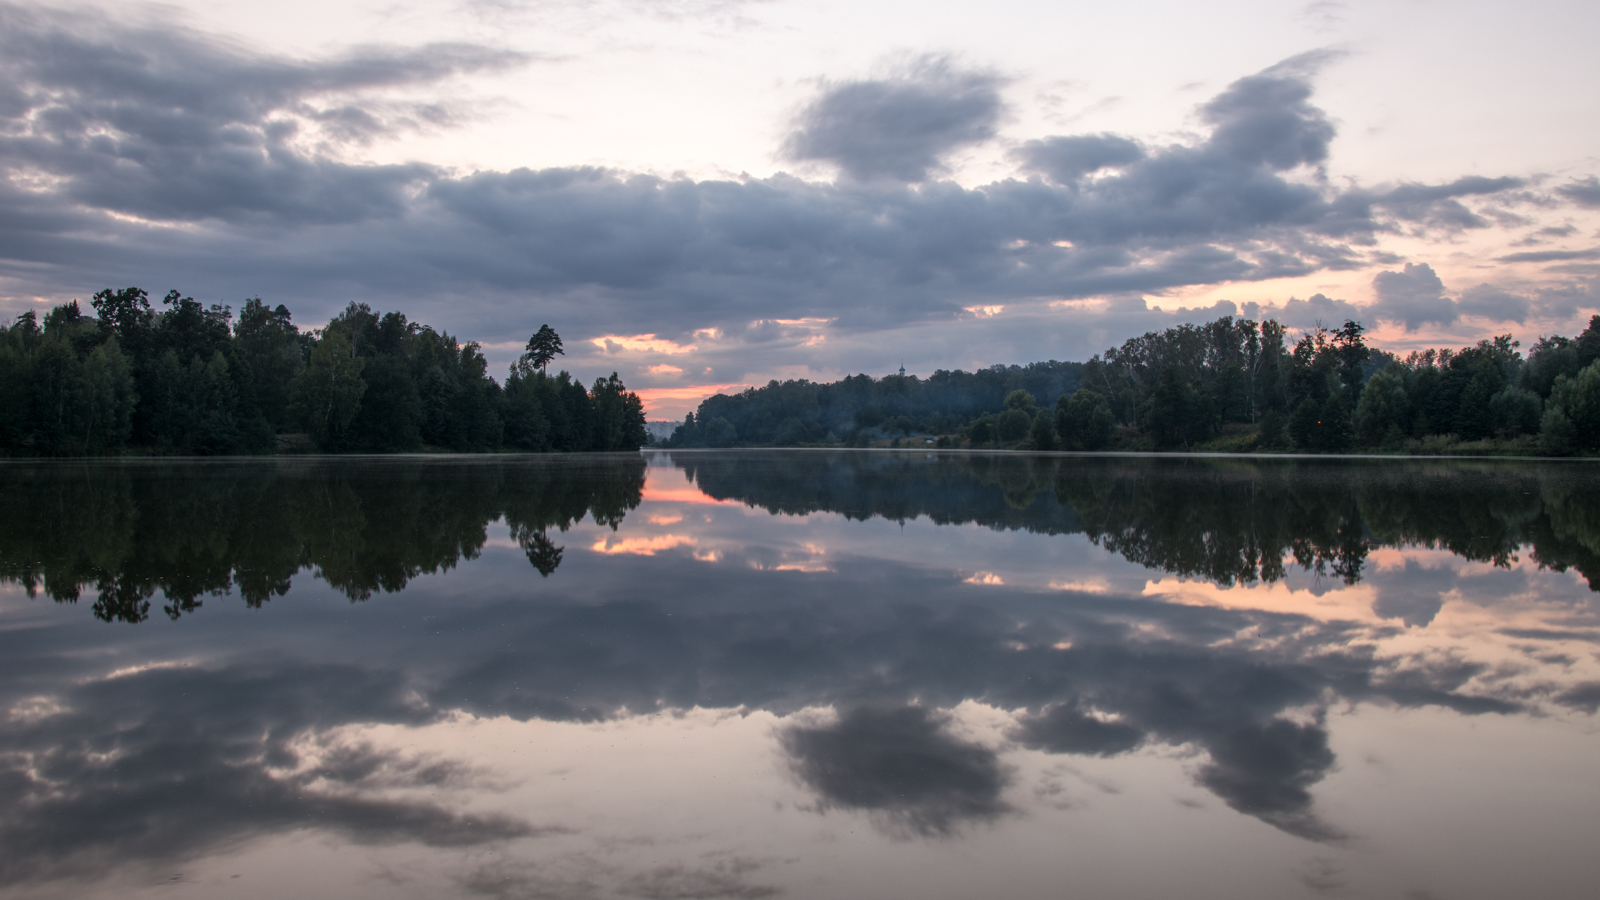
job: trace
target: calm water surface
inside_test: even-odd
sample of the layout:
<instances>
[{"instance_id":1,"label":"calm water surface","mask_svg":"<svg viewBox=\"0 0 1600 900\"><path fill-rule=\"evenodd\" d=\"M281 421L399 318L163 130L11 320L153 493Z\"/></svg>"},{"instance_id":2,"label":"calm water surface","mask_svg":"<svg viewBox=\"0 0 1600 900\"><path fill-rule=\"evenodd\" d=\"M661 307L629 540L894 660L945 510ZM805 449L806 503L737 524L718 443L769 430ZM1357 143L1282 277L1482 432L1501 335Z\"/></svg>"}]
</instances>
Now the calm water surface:
<instances>
[{"instance_id":1,"label":"calm water surface","mask_svg":"<svg viewBox=\"0 0 1600 900\"><path fill-rule=\"evenodd\" d=\"M609 456L0 464L0 894L6 897L967 898L1593 897L1600 878L1600 468L1579 463L1147 459L783 451Z\"/></svg>"}]
</instances>

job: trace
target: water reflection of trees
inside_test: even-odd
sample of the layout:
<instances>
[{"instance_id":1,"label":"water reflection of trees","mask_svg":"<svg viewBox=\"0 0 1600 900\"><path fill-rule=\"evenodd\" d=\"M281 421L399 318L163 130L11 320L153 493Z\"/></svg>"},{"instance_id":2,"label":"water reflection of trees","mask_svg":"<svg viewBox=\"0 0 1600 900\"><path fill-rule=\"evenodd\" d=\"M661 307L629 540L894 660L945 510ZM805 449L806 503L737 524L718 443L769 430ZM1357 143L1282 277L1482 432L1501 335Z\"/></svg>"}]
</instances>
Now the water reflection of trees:
<instances>
[{"instance_id":1,"label":"water reflection of trees","mask_svg":"<svg viewBox=\"0 0 1600 900\"><path fill-rule=\"evenodd\" d=\"M200 606L203 597L237 591L252 608L287 592L294 574L306 568L354 601L401 589L419 575L443 571L477 557L486 540L488 523L503 519L537 571L548 577L560 563L562 550L547 534L552 528L564 531L586 515L614 529L641 500L645 464L632 455L618 458L560 459L325 461L248 462L183 465L127 463L35 464L8 466L0 503L0 578L61 601L76 601L84 590L95 591L94 614L105 621L145 620L157 591L164 597L164 612L175 618Z\"/></svg>"},{"instance_id":2,"label":"water reflection of trees","mask_svg":"<svg viewBox=\"0 0 1600 900\"><path fill-rule=\"evenodd\" d=\"M788 514L830 511L861 520L875 516L901 520L923 516L942 524L977 523L991 528L1055 534L1081 533L1097 544L1145 567L1226 584L1279 581L1290 565L1353 583L1360 581L1369 550L1379 547L1435 547L1468 559L1505 567L1526 547L1537 564L1559 571L1575 568L1600 590L1600 473L1583 464L1474 461L1221 459L850 453L679 455L675 460L706 494Z\"/></svg>"}]
</instances>

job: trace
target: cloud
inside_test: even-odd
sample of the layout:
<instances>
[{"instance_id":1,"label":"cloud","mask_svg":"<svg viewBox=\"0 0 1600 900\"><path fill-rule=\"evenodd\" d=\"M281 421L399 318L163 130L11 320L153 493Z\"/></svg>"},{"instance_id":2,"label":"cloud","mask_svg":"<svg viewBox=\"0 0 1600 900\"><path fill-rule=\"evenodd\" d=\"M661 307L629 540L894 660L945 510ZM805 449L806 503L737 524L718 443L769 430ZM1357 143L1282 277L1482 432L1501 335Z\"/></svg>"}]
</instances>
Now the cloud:
<instances>
[{"instance_id":1,"label":"cloud","mask_svg":"<svg viewBox=\"0 0 1600 900\"><path fill-rule=\"evenodd\" d=\"M1132 139L1108 133L1092 135L1061 136L1029 141L1013 153L1025 171L1038 172L1063 185L1074 185L1085 176L1093 174L1106 168L1127 165L1142 160L1146 154L1143 147Z\"/></svg>"},{"instance_id":2,"label":"cloud","mask_svg":"<svg viewBox=\"0 0 1600 900\"><path fill-rule=\"evenodd\" d=\"M1338 832L1311 814L1309 786L1321 780L1334 763L1334 755L1328 745L1327 731L1319 724L1305 725L1279 720L1262 726L1248 727L1227 734L1209 745L1211 761L1201 769L1199 780L1234 809L1263 820L1293 835L1324 842L1340 837Z\"/></svg>"},{"instance_id":3,"label":"cloud","mask_svg":"<svg viewBox=\"0 0 1600 900\"><path fill-rule=\"evenodd\" d=\"M786 156L797 161L834 162L847 177L864 181L884 179L918 183L943 170L942 159L951 151L993 138L1004 106L999 91L1006 81L993 72L959 68L950 58L923 55L889 78L832 83L799 113L782 150Z\"/></svg>"},{"instance_id":4,"label":"cloud","mask_svg":"<svg viewBox=\"0 0 1600 900\"><path fill-rule=\"evenodd\" d=\"M1595 176L1590 176L1583 179L1576 179L1565 185L1556 188L1555 192L1581 207L1588 209L1600 209L1600 179Z\"/></svg>"},{"instance_id":5,"label":"cloud","mask_svg":"<svg viewBox=\"0 0 1600 900\"><path fill-rule=\"evenodd\" d=\"M782 461L755 453L672 460L697 486L667 500L713 499L776 513L933 522L1028 532L1086 553L1074 564L1108 576L1104 591L1064 594L1012 578L1004 554L988 562L1007 582L972 588L943 561L887 559L865 546L828 553L835 570L796 579L742 564L774 553L761 514L748 519L718 567L674 553L615 557L581 572L559 569L531 604L525 591L483 591L422 640L414 625L464 585L527 585L528 564L515 549L487 552L485 524L531 506L568 525L592 504L551 488L614 481L628 470L559 458L471 467L415 460L335 474L312 462L266 473L242 469L185 485L118 469L75 486L41 478L12 500L31 511L60 509L45 531L81 539L52 544L53 560L106 546L105 522L139 520L141 536L164 547L211 546L215 586L264 566L258 523L295 535L318 523L365 521L343 563L307 545L318 577L338 586L365 572L394 584L447 562L459 565L447 579L414 579L382 604L310 632L291 606L253 611L248 640L295 650L294 659L230 655L228 666L134 670L107 680L84 668L84 659L183 658L223 597L175 625L139 625L139 642L56 615L51 626L0 633L0 709L24 712L0 731L0 827L18 880L70 869L73 854L102 854L108 867L280 832L323 812L328 832L355 843L421 842L435 847L497 841L533 823L468 818L447 804L383 807L390 786L456 786L483 776L456 761L383 752L338 736L351 723L436 724L453 714L589 722L664 709L840 710L835 723L799 722L778 744L825 808L858 811L897 834L950 834L1007 814L1005 754L1021 746L1048 753L1113 755L1147 746L1196 749L1196 778L1235 809L1305 838L1332 839L1338 829L1318 823L1315 788L1332 759L1314 711L1336 704L1436 705L1469 714L1526 712L1550 701L1586 708L1594 695L1567 670L1538 687L1497 692L1483 665L1423 652L1375 653L1374 641L1390 630L1293 614L1177 604L1140 594L1153 571L1227 584L1266 579L1298 550L1310 576L1336 552L1360 558L1368 546L1441 546L1481 561L1528 544L1542 567L1593 571L1593 551L1553 535L1551 524L1592 498L1549 473L1387 466L1325 478L1262 463L1176 467L1157 461L818 453ZM1015 714L1018 728L993 747L959 736L943 712L971 699ZM1548 638L1589 635L1598 595L1564 590ZM237 528L212 516L177 515L222 490L289 503L288 508L241 506ZM1456 580L1454 597L1490 604L1529 593L1501 572ZM1404 570L1371 573L1380 600L1450 589L1445 571L1431 587ZM20 773L37 763L89 785L58 797ZM1316 524L1350 512L1356 549ZM108 501L131 490L154 515L130 516ZM39 522L12 514L10 541L36 534ZM130 572L148 579L153 554L129 552ZM110 745L128 749L127 770L98 753ZM50 503L26 502L44 487L67 491ZM675 586L670 596L638 589L641 580ZM285 587L307 556L289 552ZM440 520L418 532L406 510ZM331 505L301 503L334 487ZM321 593L303 576L291 589ZM1388 612L1427 615L1423 604ZM157 520L178 530L146 534Z\"/></svg>"},{"instance_id":6,"label":"cloud","mask_svg":"<svg viewBox=\"0 0 1600 900\"><path fill-rule=\"evenodd\" d=\"M1439 185L1405 184L1380 192L1352 191L1343 198L1344 204L1352 208L1363 204L1381 208L1399 220L1437 229L1449 233L1488 227L1491 223L1460 202L1459 197L1492 195L1521 187L1526 183L1524 179L1509 177L1464 176L1449 183Z\"/></svg>"},{"instance_id":7,"label":"cloud","mask_svg":"<svg viewBox=\"0 0 1600 900\"><path fill-rule=\"evenodd\" d=\"M892 828L927 837L948 836L968 824L996 819L1008 809L999 797L1008 780L992 750L947 734L940 719L919 706L891 709L858 708L843 715L836 724L815 727L795 726L782 733L781 742L799 778L819 794L824 807L860 810L885 815Z\"/></svg>"},{"instance_id":8,"label":"cloud","mask_svg":"<svg viewBox=\"0 0 1600 900\"><path fill-rule=\"evenodd\" d=\"M584 167L450 173L424 163L369 164L351 161L350 148L419 128L447 127L468 112L433 98L456 74L529 64L534 58L471 44L359 49L309 60L251 52L194 31L7 6L0 114L0 291L19 310L24 297L81 297L110 285L136 284L225 301L255 295L289 302L300 320L315 323L356 299L474 338L496 341L558 320L574 364L641 375L655 349L692 347L697 381L730 385L803 363L819 374L876 368L887 335L927 353L926 368L1090 353L1130 335L1202 314L1153 311L1141 298L1190 288L1358 269L1387 258L1378 242L1405 227L1480 227L1462 198L1492 198L1521 184L1517 179L1464 178L1441 184L1375 188L1334 186L1320 175L1333 149L1334 124L1314 103L1312 75L1329 54L1305 55L1240 79L1197 108L1204 135L1171 145L1119 134L1053 135L1022 145L1014 155L1024 175L974 187L935 179L950 154L995 136L1004 113L1001 75L925 56L882 78L829 82L797 118L785 147L794 157L836 163L845 177L830 183L787 176L700 181ZM1105 310L1049 309L1051 301L1104 300ZM1006 314L977 321L963 310L1000 307Z\"/></svg>"},{"instance_id":9,"label":"cloud","mask_svg":"<svg viewBox=\"0 0 1600 900\"><path fill-rule=\"evenodd\" d=\"M1489 284L1480 284L1462 292L1458 301L1458 310L1465 315L1473 315L1496 321L1512 321L1520 323L1526 319L1530 311L1530 301L1525 297L1505 291Z\"/></svg>"},{"instance_id":10,"label":"cloud","mask_svg":"<svg viewBox=\"0 0 1600 900\"><path fill-rule=\"evenodd\" d=\"M1104 720L1090 715L1077 704L1063 703L1051 706L1041 714L1023 716L1015 737L1023 746L1059 753L1111 756L1132 750L1144 739L1144 733L1125 722Z\"/></svg>"},{"instance_id":11,"label":"cloud","mask_svg":"<svg viewBox=\"0 0 1600 900\"><path fill-rule=\"evenodd\" d=\"M1406 263L1403 271L1386 271L1378 273L1373 280L1374 291L1378 299L1373 311L1378 317L1402 323L1409 332L1429 323L1450 324L1459 317L1460 312L1454 301L1444 295L1444 285L1431 266L1425 263Z\"/></svg>"},{"instance_id":12,"label":"cloud","mask_svg":"<svg viewBox=\"0 0 1600 900\"><path fill-rule=\"evenodd\" d=\"M1265 305L1249 302L1240 305L1240 313L1251 319L1272 318L1290 327L1309 330L1319 325L1334 328L1349 320L1362 321L1368 309L1347 301L1331 298L1318 292L1307 299L1291 298L1280 305Z\"/></svg>"},{"instance_id":13,"label":"cloud","mask_svg":"<svg viewBox=\"0 0 1600 900\"><path fill-rule=\"evenodd\" d=\"M450 760L410 757L326 738L327 730L353 719L419 724L434 714L408 701L402 676L345 665L279 665L256 662L219 669L154 668L120 677L82 680L59 696L64 712L25 723L9 721L0 740L0 838L8 849L0 863L0 885L28 884L65 877L94 879L122 866L171 866L247 840L313 827L359 845L415 841L434 847L471 847L532 835L542 830L506 815L461 813L432 802L393 798L383 793L391 788L452 786L474 778L473 770Z\"/></svg>"},{"instance_id":14,"label":"cloud","mask_svg":"<svg viewBox=\"0 0 1600 900\"><path fill-rule=\"evenodd\" d=\"M433 167L416 163L384 165L344 163L316 149L315 144L358 143L411 128L449 125L454 114L447 105L362 98L366 92L432 84L458 74L526 64L528 55L473 45L435 44L412 48L366 47L318 61L259 56L169 23L153 26L120 24L89 13L50 11L7 4L0 7L0 70L11 89L0 107L0 164L10 175L51 180L51 193L72 205L160 222L247 221L285 226L353 222L403 213L410 191L439 175Z\"/></svg>"},{"instance_id":15,"label":"cloud","mask_svg":"<svg viewBox=\"0 0 1600 900\"><path fill-rule=\"evenodd\" d=\"M1521 262L1549 262L1575 260L1586 260L1600 258L1600 249L1588 249L1584 250L1560 250L1520 252L1497 257L1497 261L1510 263Z\"/></svg>"},{"instance_id":16,"label":"cloud","mask_svg":"<svg viewBox=\"0 0 1600 900\"><path fill-rule=\"evenodd\" d=\"M763 867L763 862L742 857L712 861L694 868L681 865L660 866L627 879L618 889L623 895L641 897L651 900L711 900L715 898L734 898L738 900L758 900L780 894L782 890L776 886L751 883L747 877Z\"/></svg>"},{"instance_id":17,"label":"cloud","mask_svg":"<svg viewBox=\"0 0 1600 900\"><path fill-rule=\"evenodd\" d=\"M1201 120L1214 127L1209 143L1216 151L1250 164L1281 170L1324 163L1336 130L1323 112L1309 103L1312 92L1309 79L1316 69L1337 55L1323 50L1291 58L1262 72L1234 82L1224 93L1200 107Z\"/></svg>"},{"instance_id":18,"label":"cloud","mask_svg":"<svg viewBox=\"0 0 1600 900\"><path fill-rule=\"evenodd\" d=\"M1427 263L1406 263L1402 271L1383 271L1374 276L1373 286L1378 301L1363 311L1369 316L1402 324L1407 331L1414 331L1427 324L1449 325L1464 315L1472 315L1499 322L1524 322L1534 305L1528 298L1485 283L1462 291L1458 301L1446 296L1444 283Z\"/></svg>"}]
</instances>

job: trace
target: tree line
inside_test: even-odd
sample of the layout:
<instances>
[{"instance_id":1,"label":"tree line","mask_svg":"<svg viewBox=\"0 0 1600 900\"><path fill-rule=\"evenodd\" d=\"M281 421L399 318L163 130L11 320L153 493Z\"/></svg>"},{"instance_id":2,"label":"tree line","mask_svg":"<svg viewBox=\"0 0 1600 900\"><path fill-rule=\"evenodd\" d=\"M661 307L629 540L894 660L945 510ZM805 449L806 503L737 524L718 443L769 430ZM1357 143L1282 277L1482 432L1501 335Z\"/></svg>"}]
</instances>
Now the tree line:
<instances>
[{"instance_id":1,"label":"tree line","mask_svg":"<svg viewBox=\"0 0 1600 900\"><path fill-rule=\"evenodd\" d=\"M913 434L946 434L961 431L988 411L1003 407L1007 397L1021 392L1053 402L1056 397L1072 393L1080 384L1081 363L1051 361L1020 366L995 365L975 372L938 370L926 379L899 374L877 379L860 373L829 384L804 380L776 381L732 395L719 394L704 400L667 441L668 446L717 447L744 445L788 446L815 443L861 446L874 439Z\"/></svg>"},{"instance_id":2,"label":"tree line","mask_svg":"<svg viewBox=\"0 0 1600 900\"><path fill-rule=\"evenodd\" d=\"M565 371L549 375L549 363L564 352L555 330L542 325L501 385L489 376L479 345L412 321L400 312L381 313L353 302L324 328L302 332L285 306L268 307L260 298L244 301L236 319L229 306L203 304L172 290L157 309L139 287L95 293L89 313L75 301L55 307L41 319L30 309L0 332L0 451L51 456L112 454L124 451L204 455L266 453L303 443L322 452L402 452L433 448L459 452L522 451L596 451L634 449L646 442L642 401L613 374L586 388Z\"/></svg>"},{"instance_id":3,"label":"tree line","mask_svg":"<svg viewBox=\"0 0 1600 900\"><path fill-rule=\"evenodd\" d=\"M1415 351L1403 358L1367 345L1362 324L1349 320L1336 330L1318 327L1291 341L1280 322L1230 318L1143 334L1079 364L1050 362L1029 367L994 367L974 373L937 371L932 377L855 375L830 385L791 381L710 398L676 430L668 446L841 444L855 447L911 439L944 447L990 447L1047 450L1381 451L1414 452L1460 449L1567 455L1600 451L1600 315L1578 337L1544 336L1524 355L1509 334L1464 348Z\"/></svg>"}]
</instances>

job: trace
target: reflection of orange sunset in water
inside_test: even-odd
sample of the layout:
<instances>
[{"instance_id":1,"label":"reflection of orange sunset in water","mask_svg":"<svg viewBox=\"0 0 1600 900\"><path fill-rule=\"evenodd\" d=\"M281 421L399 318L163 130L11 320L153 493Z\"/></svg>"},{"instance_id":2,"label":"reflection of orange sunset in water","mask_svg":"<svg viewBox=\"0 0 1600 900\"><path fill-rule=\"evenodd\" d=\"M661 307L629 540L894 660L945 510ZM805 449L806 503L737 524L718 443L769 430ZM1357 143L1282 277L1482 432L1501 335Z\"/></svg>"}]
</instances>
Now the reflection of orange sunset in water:
<instances>
[{"instance_id":1,"label":"reflection of orange sunset in water","mask_svg":"<svg viewBox=\"0 0 1600 900\"><path fill-rule=\"evenodd\" d=\"M650 556L658 552L682 546L694 546L697 542L693 537L673 534L650 537L639 537L621 538L603 537L592 545L591 549L595 552L614 555L625 554Z\"/></svg>"},{"instance_id":2,"label":"reflection of orange sunset in water","mask_svg":"<svg viewBox=\"0 0 1600 900\"><path fill-rule=\"evenodd\" d=\"M721 505L740 505L735 501L714 499L698 489L681 469L652 466L646 469L645 484L642 494L642 500L652 502L668 502Z\"/></svg>"}]
</instances>

